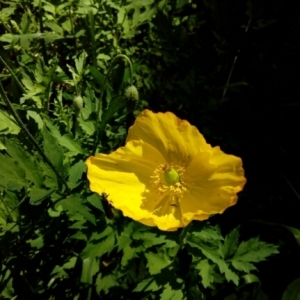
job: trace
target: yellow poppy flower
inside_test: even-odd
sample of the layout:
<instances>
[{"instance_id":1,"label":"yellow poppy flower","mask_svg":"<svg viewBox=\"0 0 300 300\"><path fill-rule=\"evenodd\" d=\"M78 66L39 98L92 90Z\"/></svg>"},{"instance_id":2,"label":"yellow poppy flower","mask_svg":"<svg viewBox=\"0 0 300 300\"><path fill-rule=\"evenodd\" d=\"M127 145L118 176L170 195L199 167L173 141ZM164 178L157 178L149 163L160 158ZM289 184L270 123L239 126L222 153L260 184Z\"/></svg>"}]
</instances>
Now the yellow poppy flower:
<instances>
[{"instance_id":1,"label":"yellow poppy flower","mask_svg":"<svg viewBox=\"0 0 300 300\"><path fill-rule=\"evenodd\" d=\"M144 110L136 119L134 124L129 130L125 146L120 148L108 155L104 154L98 154L87 159L88 175L91 190L100 194L106 191L109 200L114 207L121 210L124 215L149 226L157 226L160 230L173 231L186 226L193 220L207 220L210 215L220 213L237 202L237 193L242 190L246 182L241 159L232 155L228 155L221 151L219 147L211 147L197 129L188 122L180 119L170 112L162 113L154 113L149 110Z\"/></svg>"}]
</instances>

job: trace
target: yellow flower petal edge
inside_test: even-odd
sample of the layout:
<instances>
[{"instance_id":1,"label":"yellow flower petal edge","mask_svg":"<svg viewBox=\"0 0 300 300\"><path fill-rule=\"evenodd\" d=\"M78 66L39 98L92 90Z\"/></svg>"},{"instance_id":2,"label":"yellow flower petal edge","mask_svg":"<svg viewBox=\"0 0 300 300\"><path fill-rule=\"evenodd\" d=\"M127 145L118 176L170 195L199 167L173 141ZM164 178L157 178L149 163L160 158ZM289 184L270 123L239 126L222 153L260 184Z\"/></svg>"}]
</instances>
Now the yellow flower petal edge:
<instances>
[{"instance_id":1,"label":"yellow flower petal edge","mask_svg":"<svg viewBox=\"0 0 300 300\"><path fill-rule=\"evenodd\" d=\"M129 128L128 135L126 141L127 142L131 140L142 140L157 149L164 156L166 160L175 162L185 160L188 164L193 157L193 156L197 154L199 150L207 150L211 148L209 144L207 144L203 136L196 127L191 125L188 121L180 119L171 112L161 113L154 113L151 111L146 109L139 114L135 121L134 125Z\"/></svg>"},{"instance_id":2,"label":"yellow flower petal edge","mask_svg":"<svg viewBox=\"0 0 300 300\"><path fill-rule=\"evenodd\" d=\"M155 226L162 230L173 231L186 226L193 220L207 220L211 214L223 213L226 208L235 204L237 200L237 193L242 190L246 182L241 159L235 156L226 154L217 147L211 147L197 129L186 121L181 120L171 113L154 113L146 109L137 118L134 124L129 130L125 146L120 148L108 155L100 154L94 157L89 157L86 163L88 168L88 176L91 190L100 194L104 192L108 194L108 199L114 207L121 210L124 215L149 226Z\"/></svg>"}]
</instances>

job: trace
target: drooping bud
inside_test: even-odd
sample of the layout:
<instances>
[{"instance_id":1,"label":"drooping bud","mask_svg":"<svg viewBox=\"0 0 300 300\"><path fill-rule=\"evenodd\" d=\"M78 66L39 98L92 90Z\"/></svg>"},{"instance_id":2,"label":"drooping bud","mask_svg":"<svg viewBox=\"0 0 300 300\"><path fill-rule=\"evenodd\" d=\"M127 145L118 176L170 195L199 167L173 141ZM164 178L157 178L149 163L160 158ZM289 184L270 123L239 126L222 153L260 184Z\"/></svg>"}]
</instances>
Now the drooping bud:
<instances>
[{"instance_id":1,"label":"drooping bud","mask_svg":"<svg viewBox=\"0 0 300 300\"><path fill-rule=\"evenodd\" d=\"M125 97L126 97L129 108L135 108L138 102L139 98L139 94L137 89L134 85L130 85L132 86L127 87L125 91Z\"/></svg>"}]
</instances>

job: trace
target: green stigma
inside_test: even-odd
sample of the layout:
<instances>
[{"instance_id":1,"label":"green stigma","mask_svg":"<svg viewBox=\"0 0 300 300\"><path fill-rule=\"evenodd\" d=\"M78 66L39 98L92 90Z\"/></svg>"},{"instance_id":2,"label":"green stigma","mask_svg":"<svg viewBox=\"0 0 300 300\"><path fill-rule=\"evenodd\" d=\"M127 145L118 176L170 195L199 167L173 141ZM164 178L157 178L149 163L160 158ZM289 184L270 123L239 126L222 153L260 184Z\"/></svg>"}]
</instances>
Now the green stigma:
<instances>
[{"instance_id":1,"label":"green stigma","mask_svg":"<svg viewBox=\"0 0 300 300\"><path fill-rule=\"evenodd\" d=\"M180 179L180 177L178 173L175 169L171 168L170 165L165 165L163 169L164 171L164 178L167 184L170 185L175 185Z\"/></svg>"}]
</instances>

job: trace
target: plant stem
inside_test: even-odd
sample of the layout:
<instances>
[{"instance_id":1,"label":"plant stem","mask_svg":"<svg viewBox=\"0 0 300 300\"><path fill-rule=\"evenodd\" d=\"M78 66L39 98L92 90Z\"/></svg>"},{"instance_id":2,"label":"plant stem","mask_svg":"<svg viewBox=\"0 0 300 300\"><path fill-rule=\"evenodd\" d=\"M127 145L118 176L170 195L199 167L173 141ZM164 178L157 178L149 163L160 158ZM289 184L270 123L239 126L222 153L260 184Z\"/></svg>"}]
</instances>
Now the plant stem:
<instances>
[{"instance_id":1,"label":"plant stem","mask_svg":"<svg viewBox=\"0 0 300 300\"><path fill-rule=\"evenodd\" d=\"M132 65L130 60L126 55L122 54L117 54L112 60L110 64L107 72L104 79L102 88L99 100L99 104L97 108L96 115L96 123L95 138L92 151L92 154L95 155L98 146L100 134L100 131L102 126L100 126L100 115L101 103L104 93L109 74L113 66L115 61L119 58L123 58L124 59L128 62L130 70L130 85L132 85L132 73L133 73L132 69Z\"/></svg>"},{"instance_id":2,"label":"plant stem","mask_svg":"<svg viewBox=\"0 0 300 300\"><path fill-rule=\"evenodd\" d=\"M227 81L225 85L225 87L223 91L222 98L221 96L220 103L221 103L223 99L226 95L228 88L229 83L230 83L233 72L235 66L239 55L241 50L239 48L235 57L234 57L232 65L228 76ZM245 29L244 33L247 33L250 27L251 22L251 18L249 18L248 23Z\"/></svg>"}]
</instances>

